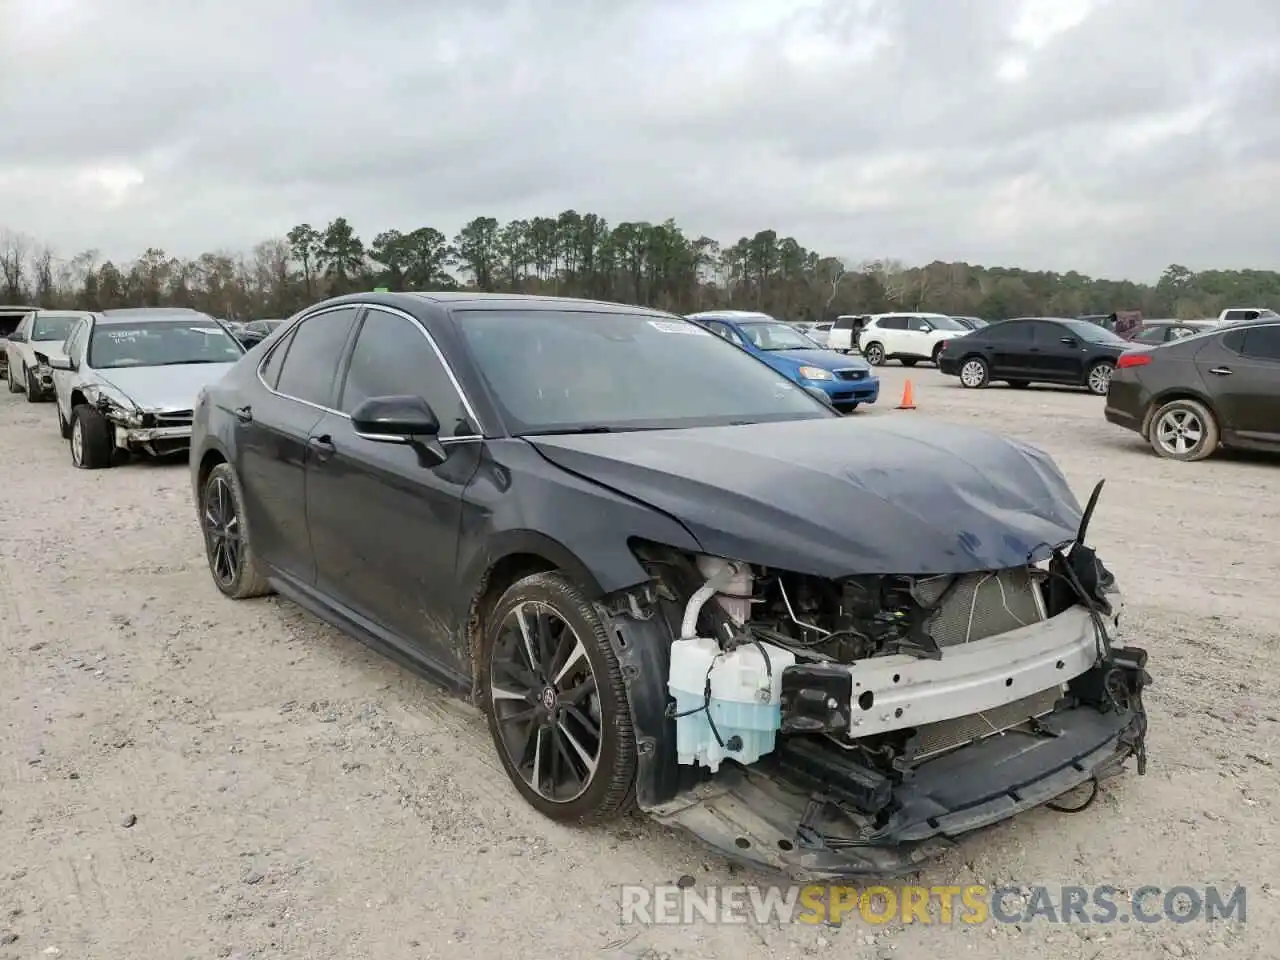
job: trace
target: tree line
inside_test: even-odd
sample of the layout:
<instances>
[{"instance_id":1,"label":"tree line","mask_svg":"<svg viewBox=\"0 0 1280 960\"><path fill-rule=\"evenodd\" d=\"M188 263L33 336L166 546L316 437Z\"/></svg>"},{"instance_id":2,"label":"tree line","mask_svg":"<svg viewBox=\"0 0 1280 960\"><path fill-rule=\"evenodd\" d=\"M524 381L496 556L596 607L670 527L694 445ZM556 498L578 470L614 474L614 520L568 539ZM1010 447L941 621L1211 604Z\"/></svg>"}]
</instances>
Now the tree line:
<instances>
[{"instance_id":1,"label":"tree line","mask_svg":"<svg viewBox=\"0 0 1280 960\"><path fill-rule=\"evenodd\" d=\"M596 214L567 210L556 216L501 222L488 216L477 217L451 237L431 226L381 231L366 242L342 216L319 228L305 222L245 253L209 252L189 260L152 246L131 262L115 262L91 248L64 259L48 246L18 231L0 230L0 299L7 303L96 310L132 306L190 306L227 319L284 317L327 296L379 287L395 290L471 289L584 297L652 306L680 313L725 307L760 310L790 321L829 319L839 314L915 310L998 319L1021 315L1070 316L1135 309L1150 317L1203 318L1230 306L1280 307L1280 272L1255 270L1194 271L1171 264L1154 285L1084 275L940 262L911 267L890 259L854 263L807 248L793 238L768 229L725 246L713 238L686 233L675 221L610 223Z\"/></svg>"}]
</instances>

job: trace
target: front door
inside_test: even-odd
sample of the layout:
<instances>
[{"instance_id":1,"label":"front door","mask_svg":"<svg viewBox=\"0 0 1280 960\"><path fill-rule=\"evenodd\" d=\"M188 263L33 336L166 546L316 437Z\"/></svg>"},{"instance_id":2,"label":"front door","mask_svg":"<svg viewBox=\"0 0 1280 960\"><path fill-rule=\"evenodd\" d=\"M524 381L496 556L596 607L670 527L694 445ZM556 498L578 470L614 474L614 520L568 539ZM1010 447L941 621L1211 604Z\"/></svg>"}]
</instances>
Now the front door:
<instances>
[{"instance_id":1,"label":"front door","mask_svg":"<svg viewBox=\"0 0 1280 960\"><path fill-rule=\"evenodd\" d=\"M1031 380L1036 377L1032 362L1033 333L1032 322L1025 320L1010 320L994 325L982 334L981 342L989 348L988 358L990 369L990 376L994 379Z\"/></svg>"},{"instance_id":2,"label":"front door","mask_svg":"<svg viewBox=\"0 0 1280 960\"><path fill-rule=\"evenodd\" d=\"M407 315L370 306L355 339L336 408L312 429L306 488L307 513L316 560L318 589L400 641L407 641L420 654L456 670L464 668L466 651L455 650L451 642L457 555L465 490L479 463L484 441L469 434L462 400L421 324ZM441 425L440 440L449 457L436 466L423 459L416 445L365 439L357 434L349 417L363 401L376 396L421 396L431 406Z\"/></svg>"}]
</instances>

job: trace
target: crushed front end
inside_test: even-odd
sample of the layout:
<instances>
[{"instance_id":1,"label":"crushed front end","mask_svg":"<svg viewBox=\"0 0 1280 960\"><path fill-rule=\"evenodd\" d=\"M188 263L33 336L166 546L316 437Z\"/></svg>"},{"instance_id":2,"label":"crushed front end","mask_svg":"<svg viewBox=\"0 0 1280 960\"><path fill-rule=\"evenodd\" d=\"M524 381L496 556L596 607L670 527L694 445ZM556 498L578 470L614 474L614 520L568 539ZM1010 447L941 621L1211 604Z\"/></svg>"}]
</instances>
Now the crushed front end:
<instances>
[{"instance_id":1,"label":"crushed front end","mask_svg":"<svg viewBox=\"0 0 1280 960\"><path fill-rule=\"evenodd\" d=\"M614 611L640 750L639 805L661 822L686 828L733 857L809 879L902 874L948 848L961 836L1120 773L1130 756L1145 773L1146 651L1115 645L1122 604L1112 577L1082 540L1053 549L1048 559L1018 567L980 572L853 576L832 580L711 557L687 557L659 548L639 548L655 581ZM651 678L659 670L667 689L656 690Z\"/></svg>"},{"instance_id":2,"label":"crushed front end","mask_svg":"<svg viewBox=\"0 0 1280 960\"><path fill-rule=\"evenodd\" d=\"M91 396L91 402L112 426L114 444L117 448L133 453L143 452L158 457L173 455L189 449L191 442L193 410L146 409L114 391L100 387L86 390Z\"/></svg>"}]
</instances>

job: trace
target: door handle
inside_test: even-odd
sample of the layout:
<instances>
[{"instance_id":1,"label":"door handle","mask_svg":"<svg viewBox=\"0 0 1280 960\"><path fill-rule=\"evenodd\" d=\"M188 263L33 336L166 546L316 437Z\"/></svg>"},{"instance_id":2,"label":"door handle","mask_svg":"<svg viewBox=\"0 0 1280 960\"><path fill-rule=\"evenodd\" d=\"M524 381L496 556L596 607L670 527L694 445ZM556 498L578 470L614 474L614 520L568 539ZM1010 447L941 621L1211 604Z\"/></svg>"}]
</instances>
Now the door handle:
<instances>
[{"instance_id":1,"label":"door handle","mask_svg":"<svg viewBox=\"0 0 1280 960\"><path fill-rule=\"evenodd\" d=\"M323 462L327 460L336 452L336 448L333 444L330 435L323 435L309 438L308 443L309 448L314 452L317 460Z\"/></svg>"},{"instance_id":2,"label":"door handle","mask_svg":"<svg viewBox=\"0 0 1280 960\"><path fill-rule=\"evenodd\" d=\"M243 423L251 422L253 419L252 408L248 405L234 409L234 414L239 421Z\"/></svg>"},{"instance_id":3,"label":"door handle","mask_svg":"<svg viewBox=\"0 0 1280 960\"><path fill-rule=\"evenodd\" d=\"M1231 368L1220 366L1211 369L1209 372L1216 375L1222 376L1231 375L1232 373Z\"/></svg>"}]
</instances>

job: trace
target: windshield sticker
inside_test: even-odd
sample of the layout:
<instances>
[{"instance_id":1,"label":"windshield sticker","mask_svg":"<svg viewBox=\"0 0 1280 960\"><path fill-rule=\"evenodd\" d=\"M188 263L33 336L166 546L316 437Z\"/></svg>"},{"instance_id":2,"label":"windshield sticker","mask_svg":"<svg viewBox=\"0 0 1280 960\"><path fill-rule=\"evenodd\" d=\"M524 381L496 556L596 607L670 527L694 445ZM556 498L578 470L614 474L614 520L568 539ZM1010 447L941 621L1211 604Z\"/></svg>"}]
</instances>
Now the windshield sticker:
<instances>
[{"instance_id":1,"label":"windshield sticker","mask_svg":"<svg viewBox=\"0 0 1280 960\"><path fill-rule=\"evenodd\" d=\"M144 330L110 330L104 331L110 340L114 341L135 342L144 336Z\"/></svg>"},{"instance_id":2,"label":"windshield sticker","mask_svg":"<svg viewBox=\"0 0 1280 960\"><path fill-rule=\"evenodd\" d=\"M651 320L647 322L655 329L663 333L710 336L710 332L690 323Z\"/></svg>"},{"instance_id":3,"label":"windshield sticker","mask_svg":"<svg viewBox=\"0 0 1280 960\"><path fill-rule=\"evenodd\" d=\"M209 335L220 335L224 332L219 328L197 327L191 327L190 330L199 333Z\"/></svg>"}]
</instances>

